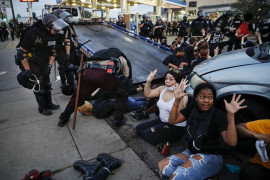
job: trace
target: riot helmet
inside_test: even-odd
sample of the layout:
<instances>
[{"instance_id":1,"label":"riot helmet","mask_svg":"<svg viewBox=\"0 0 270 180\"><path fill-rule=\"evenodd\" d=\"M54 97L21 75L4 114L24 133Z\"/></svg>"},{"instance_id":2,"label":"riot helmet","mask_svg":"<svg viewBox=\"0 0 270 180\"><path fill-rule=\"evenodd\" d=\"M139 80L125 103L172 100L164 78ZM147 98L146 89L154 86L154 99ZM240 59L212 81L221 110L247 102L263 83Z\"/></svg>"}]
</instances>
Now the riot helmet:
<instances>
[{"instance_id":1,"label":"riot helmet","mask_svg":"<svg viewBox=\"0 0 270 180\"><path fill-rule=\"evenodd\" d=\"M188 17L188 15L186 14L184 14L183 19L184 20L186 21Z\"/></svg>"},{"instance_id":2,"label":"riot helmet","mask_svg":"<svg viewBox=\"0 0 270 180\"><path fill-rule=\"evenodd\" d=\"M50 28L50 29L52 28L56 30L57 31L63 30L67 28L68 28L69 25L61 19L58 19L56 16L52 14L48 14L47 16L43 17L42 22L44 26Z\"/></svg>"},{"instance_id":3,"label":"riot helmet","mask_svg":"<svg viewBox=\"0 0 270 180\"><path fill-rule=\"evenodd\" d=\"M205 17L208 17L209 19L210 15L209 13L205 13Z\"/></svg>"},{"instance_id":4,"label":"riot helmet","mask_svg":"<svg viewBox=\"0 0 270 180\"><path fill-rule=\"evenodd\" d=\"M227 17L228 18L232 16L233 14L234 13L230 10L227 10L225 13L225 14Z\"/></svg>"},{"instance_id":5,"label":"riot helmet","mask_svg":"<svg viewBox=\"0 0 270 180\"><path fill-rule=\"evenodd\" d=\"M143 17L143 20L145 20L145 18L149 18L148 14L145 14L141 17Z\"/></svg>"},{"instance_id":6,"label":"riot helmet","mask_svg":"<svg viewBox=\"0 0 270 180\"><path fill-rule=\"evenodd\" d=\"M242 19L243 15L243 12L242 11L238 11L235 16L235 18L240 19Z\"/></svg>"},{"instance_id":7,"label":"riot helmet","mask_svg":"<svg viewBox=\"0 0 270 180\"><path fill-rule=\"evenodd\" d=\"M58 9L54 11L53 14L59 18L60 19L61 19L67 23L72 23L71 16L71 14L67 12L62 9Z\"/></svg>"},{"instance_id":8,"label":"riot helmet","mask_svg":"<svg viewBox=\"0 0 270 180\"><path fill-rule=\"evenodd\" d=\"M158 16L157 21L162 21L162 19L163 18L159 17Z\"/></svg>"},{"instance_id":9,"label":"riot helmet","mask_svg":"<svg viewBox=\"0 0 270 180\"><path fill-rule=\"evenodd\" d=\"M125 17L121 14L118 15L118 20L120 20L120 18L124 18Z\"/></svg>"},{"instance_id":10,"label":"riot helmet","mask_svg":"<svg viewBox=\"0 0 270 180\"><path fill-rule=\"evenodd\" d=\"M197 14L199 18L200 17L204 17L205 15L205 13L201 10L199 10Z\"/></svg>"}]
</instances>

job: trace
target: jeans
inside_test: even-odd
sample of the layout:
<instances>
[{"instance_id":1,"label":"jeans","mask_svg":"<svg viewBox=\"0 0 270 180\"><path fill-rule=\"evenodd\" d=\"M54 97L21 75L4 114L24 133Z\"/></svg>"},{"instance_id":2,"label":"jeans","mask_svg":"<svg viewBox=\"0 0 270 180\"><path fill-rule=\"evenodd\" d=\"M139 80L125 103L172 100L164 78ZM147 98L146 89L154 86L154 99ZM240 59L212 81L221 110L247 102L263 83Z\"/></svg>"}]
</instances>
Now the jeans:
<instances>
[{"instance_id":1,"label":"jeans","mask_svg":"<svg viewBox=\"0 0 270 180\"><path fill-rule=\"evenodd\" d=\"M170 160L168 165L163 169L162 174L168 178L169 178L173 175L175 175L176 176L172 179L174 180L178 180L187 179L194 180L194 179L198 180L202 180L206 178L210 177L218 173L222 167L223 160L221 155L207 154L200 154L202 153L193 154L187 149L181 153L185 154L192 163L192 167L186 168L185 168L181 166L185 161L178 157L174 155L170 156L169 158ZM193 159L192 157L196 155L200 155L203 159L197 160Z\"/></svg>"}]
</instances>

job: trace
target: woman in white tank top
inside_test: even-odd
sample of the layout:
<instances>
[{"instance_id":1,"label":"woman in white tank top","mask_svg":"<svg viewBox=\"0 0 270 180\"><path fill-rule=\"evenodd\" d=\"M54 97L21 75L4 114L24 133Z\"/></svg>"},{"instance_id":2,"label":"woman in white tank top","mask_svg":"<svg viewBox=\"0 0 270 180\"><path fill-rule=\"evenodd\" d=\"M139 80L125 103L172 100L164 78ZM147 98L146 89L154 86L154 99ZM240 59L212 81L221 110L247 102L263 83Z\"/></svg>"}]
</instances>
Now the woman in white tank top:
<instances>
[{"instance_id":1,"label":"woman in white tank top","mask_svg":"<svg viewBox=\"0 0 270 180\"><path fill-rule=\"evenodd\" d=\"M147 122L140 124L135 128L137 135L141 136L143 139L152 144L155 145L168 142L175 141L181 138L185 131L186 122L182 122L178 124L173 125L168 123L168 121L171 110L174 110L178 112L186 107L188 101L188 97L183 98L179 105L176 106L173 104L175 100L174 93L174 89L177 83L186 84L187 80L184 78L187 77L178 70L179 69L174 69L170 68L170 69L165 75L165 85L152 90L150 89L151 83L153 79L157 72L157 70L152 71L147 79L145 86L144 91L145 96L151 98L159 97L157 105L159 109L160 114L158 119Z\"/></svg>"}]
</instances>

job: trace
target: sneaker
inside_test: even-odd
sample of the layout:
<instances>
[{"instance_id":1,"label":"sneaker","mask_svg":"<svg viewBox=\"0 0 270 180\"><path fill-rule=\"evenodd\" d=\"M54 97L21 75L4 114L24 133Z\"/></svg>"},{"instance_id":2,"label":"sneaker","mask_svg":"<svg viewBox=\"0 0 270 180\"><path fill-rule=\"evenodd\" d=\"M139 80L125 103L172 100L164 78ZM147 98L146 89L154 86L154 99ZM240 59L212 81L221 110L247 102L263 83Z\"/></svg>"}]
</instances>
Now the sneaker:
<instances>
[{"instance_id":1,"label":"sneaker","mask_svg":"<svg viewBox=\"0 0 270 180\"><path fill-rule=\"evenodd\" d=\"M162 155L167 156L170 154L170 145L168 141L165 146L163 148L161 152Z\"/></svg>"},{"instance_id":2,"label":"sneaker","mask_svg":"<svg viewBox=\"0 0 270 180\"><path fill-rule=\"evenodd\" d=\"M134 114L131 114L131 119L134 121L138 121L142 120L150 118L149 117L149 113L148 115L147 111L138 111Z\"/></svg>"},{"instance_id":3,"label":"sneaker","mask_svg":"<svg viewBox=\"0 0 270 180\"><path fill-rule=\"evenodd\" d=\"M262 140L257 140L256 143L256 148L261 158L262 162L268 162L269 160L267 154L266 147L265 147L266 145L264 141Z\"/></svg>"}]
</instances>

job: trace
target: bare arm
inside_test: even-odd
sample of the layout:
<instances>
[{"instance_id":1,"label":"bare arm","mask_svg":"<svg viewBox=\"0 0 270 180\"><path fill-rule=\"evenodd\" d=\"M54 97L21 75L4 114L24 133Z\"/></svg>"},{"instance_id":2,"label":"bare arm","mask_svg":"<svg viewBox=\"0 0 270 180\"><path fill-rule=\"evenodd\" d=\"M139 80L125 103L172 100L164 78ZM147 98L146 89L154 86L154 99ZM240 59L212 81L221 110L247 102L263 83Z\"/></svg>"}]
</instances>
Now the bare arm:
<instances>
[{"instance_id":1,"label":"bare arm","mask_svg":"<svg viewBox=\"0 0 270 180\"><path fill-rule=\"evenodd\" d=\"M188 93L184 93L184 91L189 85L190 84L186 85L187 81L186 79L182 79L179 85L177 86L176 87L174 92L175 96L175 101L173 105L172 110L171 110L169 118L168 123L172 124L176 124L184 121L187 119L177 110L179 110L179 106L181 101L187 94Z\"/></svg>"},{"instance_id":2,"label":"bare arm","mask_svg":"<svg viewBox=\"0 0 270 180\"><path fill-rule=\"evenodd\" d=\"M144 25L144 23L143 23L138 26L140 30Z\"/></svg>"},{"instance_id":3,"label":"bare arm","mask_svg":"<svg viewBox=\"0 0 270 180\"><path fill-rule=\"evenodd\" d=\"M269 139L270 135L262 134L257 133L249 130L246 125L246 123L241 123L236 126L237 132L240 136L247 137L251 137L255 138L259 140L264 140L266 143L268 139Z\"/></svg>"},{"instance_id":4,"label":"bare arm","mask_svg":"<svg viewBox=\"0 0 270 180\"><path fill-rule=\"evenodd\" d=\"M223 139L228 145L232 146L236 146L237 142L237 136L235 124L235 118L234 116L235 114L238 110L246 108L248 106L239 106L246 100L244 99L239 102L241 95L238 95L237 98L235 94L234 94L230 103L228 103L225 99L224 101L227 113L227 122L228 120L227 130L221 132Z\"/></svg>"},{"instance_id":5,"label":"bare arm","mask_svg":"<svg viewBox=\"0 0 270 180\"><path fill-rule=\"evenodd\" d=\"M168 62L168 67L178 69L178 67L176 65L169 63Z\"/></svg>"},{"instance_id":6,"label":"bare arm","mask_svg":"<svg viewBox=\"0 0 270 180\"><path fill-rule=\"evenodd\" d=\"M165 88L163 87L165 86L161 86L155 89L151 90L150 85L151 87L151 83L153 79L157 72L157 69L154 70L154 71L150 73L147 79L144 89L144 94L145 96L150 98L153 97L158 97L160 95L160 91Z\"/></svg>"}]
</instances>

